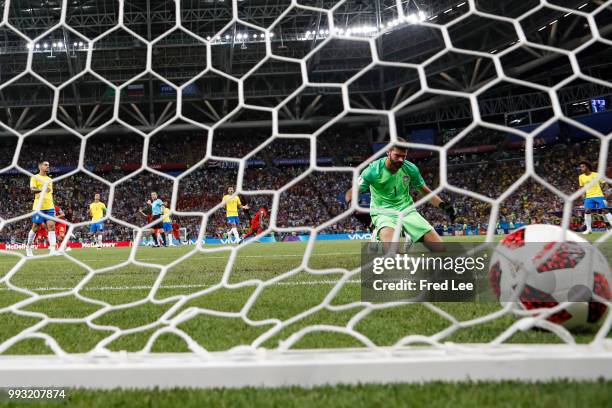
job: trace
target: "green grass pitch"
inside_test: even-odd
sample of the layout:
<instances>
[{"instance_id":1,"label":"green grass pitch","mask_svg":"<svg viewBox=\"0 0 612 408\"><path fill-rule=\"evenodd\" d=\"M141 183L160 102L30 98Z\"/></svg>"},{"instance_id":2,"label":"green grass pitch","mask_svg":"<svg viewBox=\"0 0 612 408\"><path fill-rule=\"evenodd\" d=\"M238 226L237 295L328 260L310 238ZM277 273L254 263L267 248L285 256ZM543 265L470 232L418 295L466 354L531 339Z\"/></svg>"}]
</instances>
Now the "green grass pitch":
<instances>
[{"instance_id":1,"label":"green grass pitch","mask_svg":"<svg viewBox=\"0 0 612 408\"><path fill-rule=\"evenodd\" d=\"M155 331L164 326L157 320L186 296L193 297L176 309L173 316L190 307L238 314L257 288L255 283L232 289L215 287L225 276L229 285L252 280L269 280L295 269L297 273L265 288L256 298L246 316L253 320L277 319L284 321L321 304L344 271L358 267L360 260L360 241L318 241L307 263L308 270L302 269L306 243L253 244L241 247L231 270L227 268L230 252L219 247L217 252L195 254L170 268L164 276L158 291L153 294L150 290L160 275L159 265L167 265L191 251L195 247L159 248L138 248L135 259L143 265L132 264L97 274L78 292L85 298L117 306L141 301L137 305L104 313L91 321L107 329L94 330L78 319L84 319L100 310L103 306L84 301L71 294L50 299L44 299L22 306L21 310L44 314L54 320L38 330L52 336L67 353L88 352L99 342L113 334L113 327L128 331L112 340L107 347L112 350L139 351ZM448 327L451 323L421 304L405 304L397 307L373 312L356 325L356 330L381 346L389 346L410 334L433 335ZM254 326L247 324L239 316L221 317L201 314L178 326L208 351L218 351L251 343L273 325ZM45 295L70 291L86 276L87 270L61 256L52 258L29 259L11 279L12 284ZM317 324L343 326L364 307L356 305L343 311L332 311L325 307L289 325L264 342L262 347L273 348L301 328ZM490 342L515 321L510 314L483 324L457 330L442 341L477 343ZM70 256L97 270L121 264L128 259L131 248L95 249L71 250ZM495 312L502 307L496 302L474 302L470 303L439 303L435 305L462 322ZM361 343L351 336L326 332L316 332L304 336L293 348L362 347ZM6 312L0 314L0 343L39 322L40 316L23 316ZM164 333L154 344L153 352L185 352L189 349L179 336ZM554 334L541 331L519 332L510 339L510 343L561 343ZM338 293L330 305L349 304L360 300L360 287L356 275ZM21 340L4 354L38 354L51 353L42 340ZM302 391L287 389L272 391L245 390L243 394L261 397L266 405L275 405L280 395L291 396ZM28 298L0 284L0 309ZM409 386L369 386L358 388L374 398L384 389L399 397ZM20 258L0 252L0 270L9 271ZM576 341L583 343L591 341L596 332L594 328L576 334ZM218 398L221 394L193 392L192 398ZM330 400L331 405L346 406L351 398ZM519 384L508 383L503 390L511 395ZM80 401L96 400L96 396L83 391ZM495 393L497 385L481 386L482 392ZM115 397L136 398L137 394L119 393ZM310 392L321 392L331 398L331 393L322 388ZM159 398L172 400L172 395L162 394ZM439 385L440 389L452 389L453 385ZM306 404L309 396L303 393L301 398ZM66 323L60 319L77 319ZM46 251L35 251L36 256Z\"/></svg>"},{"instance_id":2,"label":"green grass pitch","mask_svg":"<svg viewBox=\"0 0 612 408\"><path fill-rule=\"evenodd\" d=\"M272 407L286 408L297 407L335 407L344 408L367 407L437 407L460 408L486 407L509 408L570 407L580 408L585 407L593 408L608 407L612 396L612 383L603 381L585 382L556 381L545 383L500 382L496 383L441 383L370 385L322 387L307 389L297 387L274 389L263 389L259 388L196 390L187 389L173 390L118 390L104 391L82 390L68 390L68 400L58 401L16 403L0 400L0 408L40 407L56 408L66 406L84 408L128 407L133 408L174 408L229 407L233 408Z\"/></svg>"}]
</instances>

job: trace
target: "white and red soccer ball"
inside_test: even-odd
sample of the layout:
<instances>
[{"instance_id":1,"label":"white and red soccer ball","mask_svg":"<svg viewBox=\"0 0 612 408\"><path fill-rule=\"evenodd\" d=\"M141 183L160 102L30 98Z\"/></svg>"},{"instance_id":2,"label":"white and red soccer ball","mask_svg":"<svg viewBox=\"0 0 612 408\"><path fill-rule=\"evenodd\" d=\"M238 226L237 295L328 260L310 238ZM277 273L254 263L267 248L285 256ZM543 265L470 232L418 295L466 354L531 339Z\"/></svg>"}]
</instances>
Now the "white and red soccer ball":
<instances>
[{"instance_id":1,"label":"white and red soccer ball","mask_svg":"<svg viewBox=\"0 0 612 408\"><path fill-rule=\"evenodd\" d=\"M497 247L491 259L489 274L489 282L497 298L502 302L516 302L522 309L529 310L551 308L568 301L572 302L561 310L554 313L546 318L551 322L562 325L569 329L587 326L598 322L606 314L607 306L595 297L610 301L612 297L610 287L612 276L608 262L601 252L582 237L570 231L565 231L560 227L552 225L529 225L514 232L503 239Z\"/></svg>"}]
</instances>

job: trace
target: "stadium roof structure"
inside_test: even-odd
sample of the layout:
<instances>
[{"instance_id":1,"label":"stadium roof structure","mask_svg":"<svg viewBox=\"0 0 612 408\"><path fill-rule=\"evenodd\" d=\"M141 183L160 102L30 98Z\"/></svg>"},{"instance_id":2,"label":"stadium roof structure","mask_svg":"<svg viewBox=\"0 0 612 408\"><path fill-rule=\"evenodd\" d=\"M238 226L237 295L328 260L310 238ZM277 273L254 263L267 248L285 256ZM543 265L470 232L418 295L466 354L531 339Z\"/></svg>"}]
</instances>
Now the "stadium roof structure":
<instances>
[{"instance_id":1,"label":"stadium roof structure","mask_svg":"<svg viewBox=\"0 0 612 408\"><path fill-rule=\"evenodd\" d=\"M289 124L326 119L326 112L334 112L342 101L339 89L330 84L342 83L360 72L349 87L350 104L355 108L388 110L406 104L397 114L398 120L415 126L447 122L458 125L471 121L472 113L469 99L430 92L417 96L421 83L416 65L422 66L430 88L473 93L497 78L494 60L486 56L498 54L511 47L516 49L500 58L505 75L550 88L576 72L566 51L574 51L593 39L593 27L581 13L593 11L603 4L598 0L552 0L542 7L538 0L476 0L477 10L490 15L469 13L469 4L462 0L345 0L300 0L293 7L290 0L254 0L237 2L237 14L242 22L232 23L233 8L231 0L183 0L178 9L173 0L126 0L122 14L117 0L68 0L66 24L42 35L61 21L62 0L22 0L0 3L6 18L0 29L0 84L15 80L0 90L0 121L19 131L42 124L52 105L54 93L30 73L16 79L25 70L29 51L33 51L32 70L55 86L66 84L59 93L58 119L75 129L89 129L111 117L116 92L109 84L121 86L119 99L122 118L141 129L155 128L175 115L177 91L182 93L183 115L209 126L232 111L238 101L238 79L244 78L244 102L265 107L281 106L279 119ZM478 98L482 116L502 124L509 113L529 112L535 122L551 113L550 99L543 90L505 81L481 93ZM577 65L583 73L597 79L611 80L612 53L609 45L597 40L575 53ZM563 106L588 98L612 94L610 89L600 82L577 80L566 85L558 93ZM612 5L592 16L601 38L612 39ZM300 60L304 59L309 80L318 84L285 101L302 83ZM241 116L240 122L250 127L266 122L265 115L252 112ZM353 40L373 37L381 63L364 70L372 61L372 50L367 42ZM151 42L151 71L146 70L147 45L129 31ZM519 40L518 25L531 45L515 46ZM95 75L83 72L89 53ZM312 8L333 9L333 25L325 14ZM404 18L400 20L397 5L402 4ZM563 12L553 7L560 6L577 12ZM479 55L467 54L461 50L477 51ZM448 28L448 39L439 28ZM265 52L268 39L271 45L270 53ZM404 67L393 63L415 64ZM178 125L167 130L189 127ZM447 51L449 40L454 48ZM208 60L213 70L206 70ZM174 28L178 20L182 28Z\"/></svg>"}]
</instances>

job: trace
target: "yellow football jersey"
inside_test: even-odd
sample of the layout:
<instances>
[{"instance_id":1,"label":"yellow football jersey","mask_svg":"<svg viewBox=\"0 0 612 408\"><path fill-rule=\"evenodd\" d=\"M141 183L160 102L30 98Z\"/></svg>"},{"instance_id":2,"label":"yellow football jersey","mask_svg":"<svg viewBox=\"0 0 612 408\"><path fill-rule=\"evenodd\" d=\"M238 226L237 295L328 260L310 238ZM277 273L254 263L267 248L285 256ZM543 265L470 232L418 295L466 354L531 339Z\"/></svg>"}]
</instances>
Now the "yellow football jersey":
<instances>
[{"instance_id":1,"label":"yellow football jersey","mask_svg":"<svg viewBox=\"0 0 612 408\"><path fill-rule=\"evenodd\" d=\"M102 219L104 216L104 212L106 208L105 204L101 202L94 202L90 204L90 212L92 217L92 221L96 221Z\"/></svg>"},{"instance_id":2,"label":"yellow football jersey","mask_svg":"<svg viewBox=\"0 0 612 408\"><path fill-rule=\"evenodd\" d=\"M600 185L600 183L606 182L602 179L597 183L590 187L586 192L586 198L599 197L604 197L603 192ZM593 180L598 178L599 176L597 172L591 172L588 176L585 174L581 174L579 177L579 182L580 188L588 184Z\"/></svg>"},{"instance_id":3,"label":"yellow football jersey","mask_svg":"<svg viewBox=\"0 0 612 408\"><path fill-rule=\"evenodd\" d=\"M238 196L224 195L222 200L226 205L226 216L229 217L234 216L238 216L238 206L242 205L240 200Z\"/></svg>"},{"instance_id":4,"label":"yellow football jersey","mask_svg":"<svg viewBox=\"0 0 612 408\"><path fill-rule=\"evenodd\" d=\"M40 199L42 202L42 206L41 204L40 210L47 210L54 209L53 194L53 190L52 179L48 176L43 176L38 174L31 177L30 182L30 187L35 189L42 190L45 182L48 182L47 191L41 199L41 193L36 193L32 209L36 210Z\"/></svg>"},{"instance_id":5,"label":"yellow football jersey","mask_svg":"<svg viewBox=\"0 0 612 408\"><path fill-rule=\"evenodd\" d=\"M164 208L163 213L163 223L172 223L170 215L171 211L167 208Z\"/></svg>"}]
</instances>

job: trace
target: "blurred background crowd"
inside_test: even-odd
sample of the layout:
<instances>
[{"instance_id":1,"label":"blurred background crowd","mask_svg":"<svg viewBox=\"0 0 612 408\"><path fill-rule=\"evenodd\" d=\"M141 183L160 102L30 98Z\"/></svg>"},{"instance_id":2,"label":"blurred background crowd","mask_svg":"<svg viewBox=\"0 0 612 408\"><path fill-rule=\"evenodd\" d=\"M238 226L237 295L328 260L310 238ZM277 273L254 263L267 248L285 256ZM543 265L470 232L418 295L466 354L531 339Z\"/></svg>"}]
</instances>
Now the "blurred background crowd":
<instances>
[{"instance_id":1,"label":"blurred background crowd","mask_svg":"<svg viewBox=\"0 0 612 408\"><path fill-rule=\"evenodd\" d=\"M203 162L207 149L207 136L195 134L161 134L151 137L146 154L148 169L143 168L144 138L131 135L91 138L84 147L77 138L51 138L26 140L20 151L18 166L35 172L37 160L48 160L51 165L55 202L65 211L67 220L74 223L88 221L88 207L95 193L100 193L114 218L142 227L148 220L139 212L146 209L151 192L156 191L170 206L174 183L178 184L176 210L190 214L174 216L174 221L187 230L187 238L194 239L203 225L201 213L210 212L205 224L207 237L223 237L227 232L224 209L220 202L228 187L237 187L239 169L237 160L252 152L244 166L240 199L251 208L241 213L241 229L247 230L250 216L261 206L271 208L277 191L278 207L274 215L277 227L303 229L322 226L322 233L346 233L365 232L369 228L350 214L342 215L348 207L343 195L351 186L353 174L349 169L385 152L374 153L375 144L364 135L352 132L329 134L314 141L309 138L280 138L262 147L267 138L265 134L250 136L214 137L210 158ZM519 181L526 171L524 147L500 144L493 149L448 152L447 179L452 188L439 191L442 199L454 203L458 216L452 225L441 211L426 203L417 208L440 233L484 233L490 221L491 204L481 198L496 199L504 195L496 222L498 228L506 229L529 223L560 223L565 198L556 193L570 194L578 189L579 162L586 160L598 166L600 144L596 138L576 144L563 143L539 146L533 150L534 171L537 176L558 191L549 188L532 176ZM25 215L31 211L33 195L29 192L29 176L10 167L0 174L0 217L6 220ZM440 160L437 154L427 151L410 150L409 159L418 165L427 184L435 190L440 182ZM29 216L19 220L5 223L0 232L0 242L24 242L29 228ZM106 240L130 240L134 234L131 227L114 222L106 222ZM578 230L582 224L581 198L575 201L571 226ZM111 185L81 171L65 176L79 165L81 148L83 168L108 182L115 183L112 188L114 199L110 202ZM75 229L76 239L87 240L88 226ZM0 147L10 158L16 146L4 141ZM311 150L316 147L317 168L308 171L312 164ZM369 206L369 194L362 194L359 199L362 206ZM476 144L466 137L463 147ZM480 143L496 143L476 136Z\"/></svg>"}]
</instances>

